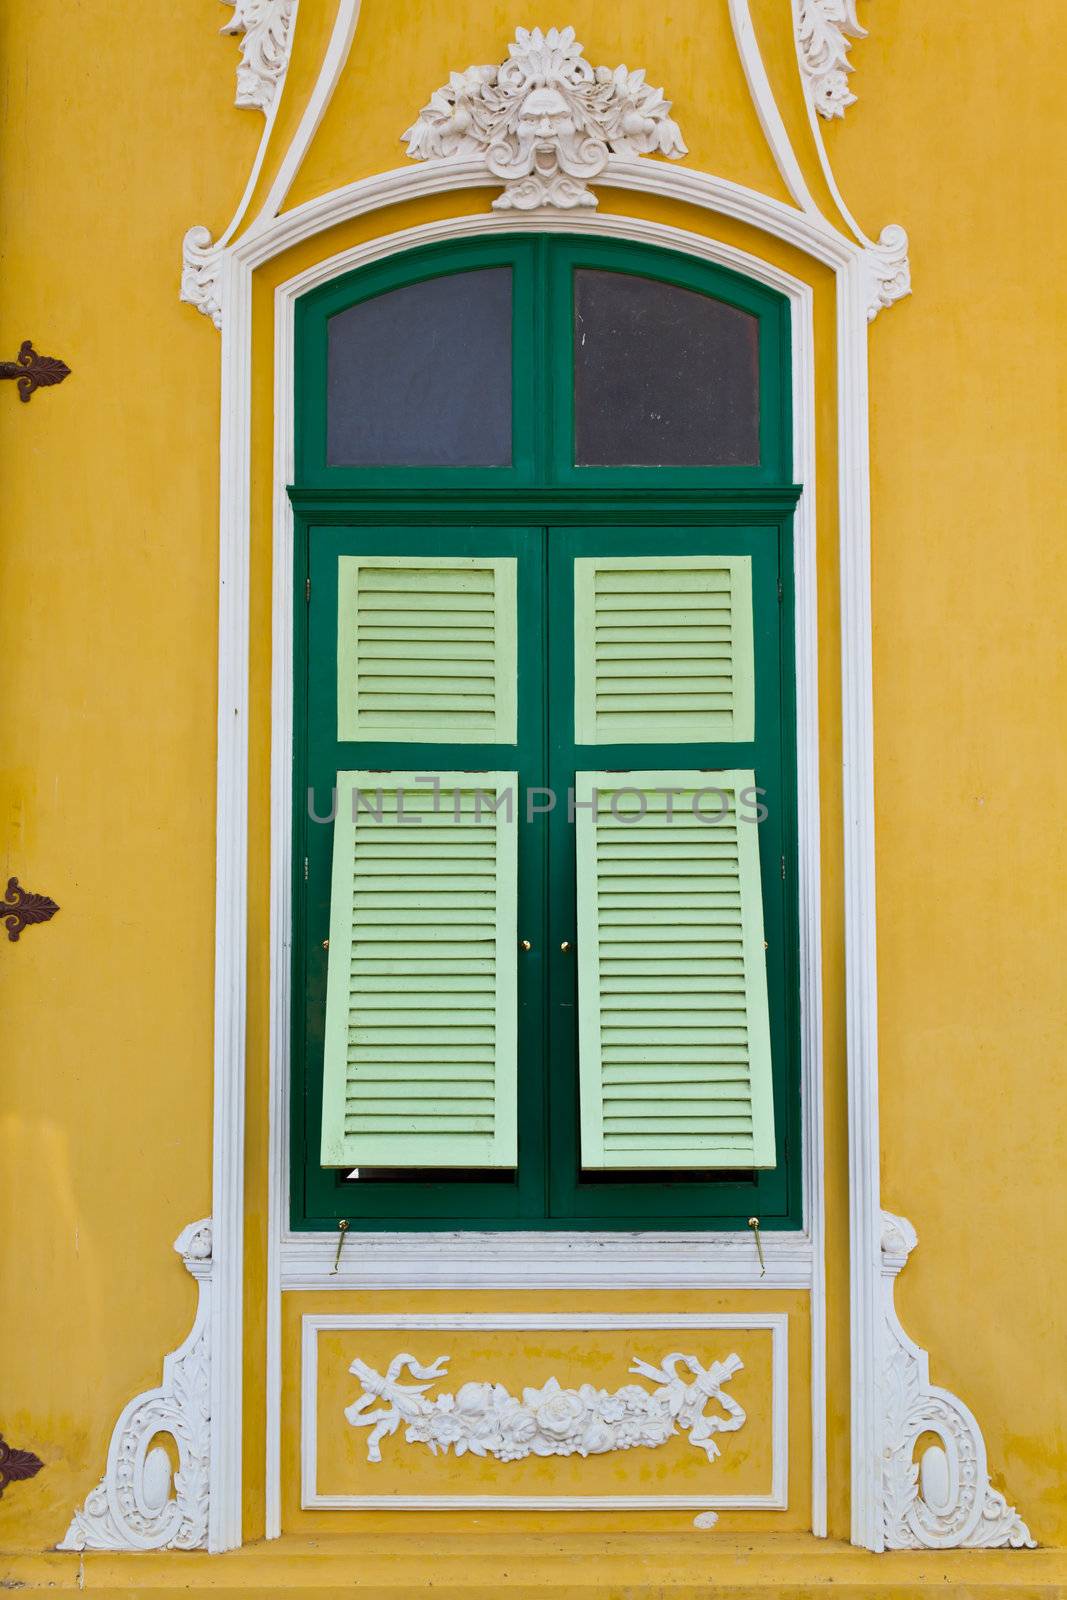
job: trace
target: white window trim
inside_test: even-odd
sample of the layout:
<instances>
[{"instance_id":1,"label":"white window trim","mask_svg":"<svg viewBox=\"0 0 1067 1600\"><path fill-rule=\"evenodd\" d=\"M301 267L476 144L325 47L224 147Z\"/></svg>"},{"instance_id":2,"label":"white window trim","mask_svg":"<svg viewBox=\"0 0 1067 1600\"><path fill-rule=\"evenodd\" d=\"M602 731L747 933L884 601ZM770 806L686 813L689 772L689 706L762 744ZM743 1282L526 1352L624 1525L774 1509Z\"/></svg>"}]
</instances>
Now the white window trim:
<instances>
[{"instance_id":1,"label":"white window trim","mask_svg":"<svg viewBox=\"0 0 1067 1600\"><path fill-rule=\"evenodd\" d=\"M275 444L271 849L271 1078L268 1264L268 1537L280 1528L281 1291L298 1288L673 1287L811 1289L812 1351L813 1526L825 1530L825 1303L823 1270L821 968L815 553L814 333L811 288L763 260L703 236L648 222L599 214L549 217L481 212L388 235L323 261L277 287L275 298ZM470 1232L449 1234L362 1232L346 1241L336 1275L337 1233L292 1233L287 1226L290 1186L289 1145L292 768L291 596L294 518L286 487L294 477L294 320L296 301L310 290L360 266L429 243L525 230L601 236L659 245L726 266L785 294L791 302L795 477L804 487L795 515L797 647L798 794L804 1226L800 1233L763 1233L766 1275L762 1277L753 1239L748 1233Z\"/></svg>"}]
</instances>

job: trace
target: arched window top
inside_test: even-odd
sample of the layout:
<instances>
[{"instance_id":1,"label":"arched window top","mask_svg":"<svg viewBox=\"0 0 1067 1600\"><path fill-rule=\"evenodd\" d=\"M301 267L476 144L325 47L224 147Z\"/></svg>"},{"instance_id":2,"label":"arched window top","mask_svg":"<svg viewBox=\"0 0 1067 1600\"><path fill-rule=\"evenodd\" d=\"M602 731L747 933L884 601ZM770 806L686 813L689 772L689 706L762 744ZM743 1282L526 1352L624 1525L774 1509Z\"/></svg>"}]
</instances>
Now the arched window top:
<instances>
[{"instance_id":1,"label":"arched window top","mask_svg":"<svg viewBox=\"0 0 1067 1600\"><path fill-rule=\"evenodd\" d=\"M299 384L297 475L299 487L373 488L447 484L457 487L622 486L655 481L656 487L780 485L790 482L788 304L772 291L730 272L654 247L563 236L527 236L430 246L348 274L305 297L297 311Z\"/></svg>"},{"instance_id":2,"label":"arched window top","mask_svg":"<svg viewBox=\"0 0 1067 1600\"><path fill-rule=\"evenodd\" d=\"M359 301L329 318L327 325L327 463L332 466L498 467L512 464L512 275L509 267L496 266L425 278Z\"/></svg>"},{"instance_id":3,"label":"arched window top","mask_svg":"<svg viewBox=\"0 0 1067 1600\"><path fill-rule=\"evenodd\" d=\"M709 295L665 281L612 270L578 267L573 274L574 359L574 457L576 466L757 466L760 460L759 317Z\"/></svg>"}]
</instances>

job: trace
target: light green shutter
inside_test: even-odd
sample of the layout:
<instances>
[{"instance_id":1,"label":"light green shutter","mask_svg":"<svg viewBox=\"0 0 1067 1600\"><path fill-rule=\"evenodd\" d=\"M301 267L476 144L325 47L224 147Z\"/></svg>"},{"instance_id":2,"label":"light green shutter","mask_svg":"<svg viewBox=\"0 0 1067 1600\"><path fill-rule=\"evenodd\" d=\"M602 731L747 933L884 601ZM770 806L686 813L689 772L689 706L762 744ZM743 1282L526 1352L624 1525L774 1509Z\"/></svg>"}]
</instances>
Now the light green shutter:
<instances>
[{"instance_id":1,"label":"light green shutter","mask_svg":"<svg viewBox=\"0 0 1067 1600\"><path fill-rule=\"evenodd\" d=\"M516 736L516 564L514 558L358 556L339 556L338 587L338 736L340 740L515 743Z\"/></svg>"},{"instance_id":2,"label":"light green shutter","mask_svg":"<svg viewBox=\"0 0 1067 1600\"><path fill-rule=\"evenodd\" d=\"M582 558L575 560L575 740L581 744L752 740L754 723L754 681L751 563L749 556Z\"/></svg>"},{"instance_id":3,"label":"light green shutter","mask_svg":"<svg viewBox=\"0 0 1067 1600\"><path fill-rule=\"evenodd\" d=\"M330 922L321 1157L323 1166L416 1167L510 1167L516 1163L516 825L510 817L518 782L514 773L441 773L439 794L413 773L338 773Z\"/></svg>"},{"instance_id":4,"label":"light green shutter","mask_svg":"<svg viewBox=\"0 0 1067 1600\"><path fill-rule=\"evenodd\" d=\"M580 807L577 812L579 1011L582 1165L586 1168L757 1168L775 1165L770 1037L758 843L752 770L577 773L576 797L588 802L598 790L598 816Z\"/></svg>"}]
</instances>

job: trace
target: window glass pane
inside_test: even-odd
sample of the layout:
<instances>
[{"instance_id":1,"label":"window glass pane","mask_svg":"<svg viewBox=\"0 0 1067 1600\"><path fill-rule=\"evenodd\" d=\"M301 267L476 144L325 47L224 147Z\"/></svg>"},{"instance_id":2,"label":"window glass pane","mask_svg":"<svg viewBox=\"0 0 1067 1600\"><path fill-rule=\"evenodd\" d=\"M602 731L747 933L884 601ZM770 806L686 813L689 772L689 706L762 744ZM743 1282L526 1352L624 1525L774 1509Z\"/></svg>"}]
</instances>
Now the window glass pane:
<instances>
[{"instance_id":1,"label":"window glass pane","mask_svg":"<svg viewBox=\"0 0 1067 1600\"><path fill-rule=\"evenodd\" d=\"M327 462L336 466L490 466L511 464L512 394L511 324L512 289L510 268L490 268L429 279L371 298L333 316L328 323Z\"/></svg>"},{"instance_id":2,"label":"window glass pane","mask_svg":"<svg viewBox=\"0 0 1067 1600\"><path fill-rule=\"evenodd\" d=\"M575 419L575 462L581 466L661 465L666 466L756 465L759 461L759 318L707 296L657 280L613 272L578 269L574 273Z\"/></svg>"}]
</instances>

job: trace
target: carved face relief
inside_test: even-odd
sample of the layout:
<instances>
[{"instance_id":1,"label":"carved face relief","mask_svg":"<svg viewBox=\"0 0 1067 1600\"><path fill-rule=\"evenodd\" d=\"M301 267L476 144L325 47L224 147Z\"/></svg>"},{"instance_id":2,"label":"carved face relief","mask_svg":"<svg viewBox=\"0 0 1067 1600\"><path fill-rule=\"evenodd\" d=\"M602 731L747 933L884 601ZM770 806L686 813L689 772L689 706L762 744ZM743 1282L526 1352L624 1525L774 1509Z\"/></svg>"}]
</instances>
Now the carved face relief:
<instances>
[{"instance_id":1,"label":"carved face relief","mask_svg":"<svg viewBox=\"0 0 1067 1600\"><path fill-rule=\"evenodd\" d=\"M498 67L474 67L451 75L448 85L439 89L404 136L413 159L483 159L490 174L505 181L507 189L493 204L498 209L594 207L598 203L585 184L604 171L612 155L628 158L656 151L675 160L688 153L661 91L648 86L643 72L590 66L572 29L519 30L509 49L509 59Z\"/></svg>"}]
</instances>

